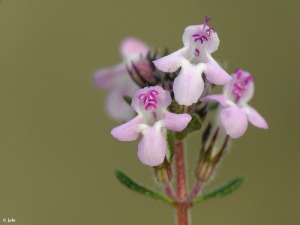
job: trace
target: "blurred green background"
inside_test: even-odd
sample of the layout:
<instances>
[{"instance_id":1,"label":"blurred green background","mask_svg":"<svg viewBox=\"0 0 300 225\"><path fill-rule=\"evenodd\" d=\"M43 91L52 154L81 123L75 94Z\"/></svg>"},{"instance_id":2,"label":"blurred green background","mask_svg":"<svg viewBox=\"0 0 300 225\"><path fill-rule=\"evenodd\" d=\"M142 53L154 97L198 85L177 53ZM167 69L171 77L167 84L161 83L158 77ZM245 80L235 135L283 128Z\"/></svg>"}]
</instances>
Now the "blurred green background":
<instances>
[{"instance_id":1,"label":"blurred green background","mask_svg":"<svg viewBox=\"0 0 300 225\"><path fill-rule=\"evenodd\" d=\"M152 170L140 164L136 156L137 143L121 143L111 138L110 131L117 123L110 120L104 113L103 104L106 93L93 87L91 80L92 74L96 69L116 64L121 61L118 51L120 40L129 35L138 37L156 48L168 46L172 52L182 46L181 37L185 26L202 23L205 14L215 19L210 23L216 30L221 41L218 52L212 55L221 62L228 62L228 72L240 67L254 74L256 82L256 93L251 103L267 120L270 126L268 131L260 130L251 126L244 137L233 142L231 152L227 155L210 186L215 186L238 175L243 175L248 178L246 184L231 196L206 202L192 209L193 224L214 225L300 225L299 144L299 90L299 12L300 0L270 1L253 0L249 1L152 0L147 1L141 0L69 0L2 0L0 4L0 196L0 225L3 218L15 218L18 225L81 225L85 224L134 225L173 224L175 219L173 215L174 210L167 205L134 193L121 186L114 177L114 169L121 169L141 183L156 188L151 176ZM188 140L190 174L192 178L199 147L199 137L195 135Z\"/></svg>"}]
</instances>

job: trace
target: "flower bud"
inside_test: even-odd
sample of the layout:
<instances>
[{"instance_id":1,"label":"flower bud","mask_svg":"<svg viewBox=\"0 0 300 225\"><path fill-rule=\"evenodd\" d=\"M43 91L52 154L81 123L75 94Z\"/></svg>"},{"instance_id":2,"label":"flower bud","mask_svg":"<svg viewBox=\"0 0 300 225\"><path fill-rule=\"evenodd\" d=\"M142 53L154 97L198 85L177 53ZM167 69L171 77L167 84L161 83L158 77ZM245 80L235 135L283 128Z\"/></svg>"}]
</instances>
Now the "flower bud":
<instances>
[{"instance_id":1,"label":"flower bud","mask_svg":"<svg viewBox=\"0 0 300 225\"><path fill-rule=\"evenodd\" d=\"M167 184L165 183L170 183L172 179L172 175L171 166L169 162L165 159L163 163L159 165L154 167L155 173L158 180L158 181Z\"/></svg>"},{"instance_id":2,"label":"flower bud","mask_svg":"<svg viewBox=\"0 0 300 225\"><path fill-rule=\"evenodd\" d=\"M206 146L202 148L200 156L200 158L196 171L196 176L199 181L204 182L208 181L210 179L213 174L218 163L223 155L228 143L229 137L227 134L226 136L222 135L224 132L218 128L217 128L214 133L210 139L210 141ZM204 136L208 135L205 131ZM208 127L209 131L212 128ZM208 138L206 136L203 140Z\"/></svg>"},{"instance_id":3,"label":"flower bud","mask_svg":"<svg viewBox=\"0 0 300 225\"><path fill-rule=\"evenodd\" d=\"M208 181L210 177L211 177L213 173L215 168L215 164L213 162L202 160L204 161L200 161L196 170L196 176L199 181L204 182Z\"/></svg>"}]
</instances>

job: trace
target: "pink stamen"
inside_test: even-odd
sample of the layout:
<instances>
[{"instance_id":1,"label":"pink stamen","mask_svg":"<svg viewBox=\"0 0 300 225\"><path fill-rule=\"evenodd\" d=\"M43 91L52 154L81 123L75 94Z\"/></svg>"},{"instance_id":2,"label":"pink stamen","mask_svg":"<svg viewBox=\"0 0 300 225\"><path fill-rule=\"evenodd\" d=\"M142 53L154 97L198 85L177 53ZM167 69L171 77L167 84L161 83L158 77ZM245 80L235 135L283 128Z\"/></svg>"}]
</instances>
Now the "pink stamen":
<instances>
[{"instance_id":1,"label":"pink stamen","mask_svg":"<svg viewBox=\"0 0 300 225\"><path fill-rule=\"evenodd\" d=\"M203 44L204 40L207 41L208 41L208 38L204 35L203 34L200 38L201 44Z\"/></svg>"},{"instance_id":2,"label":"pink stamen","mask_svg":"<svg viewBox=\"0 0 300 225\"><path fill-rule=\"evenodd\" d=\"M155 109L158 107L154 104L148 103L150 104L147 104L145 108L146 110Z\"/></svg>"},{"instance_id":3,"label":"pink stamen","mask_svg":"<svg viewBox=\"0 0 300 225\"><path fill-rule=\"evenodd\" d=\"M193 34L192 37L194 37L194 42L198 42L196 41L200 40L200 35L198 34Z\"/></svg>"},{"instance_id":4,"label":"pink stamen","mask_svg":"<svg viewBox=\"0 0 300 225\"><path fill-rule=\"evenodd\" d=\"M206 32L209 37L213 31L214 32L215 32L213 28L211 28L211 27L207 29Z\"/></svg>"},{"instance_id":5,"label":"pink stamen","mask_svg":"<svg viewBox=\"0 0 300 225\"><path fill-rule=\"evenodd\" d=\"M246 77L241 69L237 69L236 71L235 69L236 76L236 80L233 84L232 93L233 94L236 96L236 102L238 102L241 97L247 89L250 82L253 82L254 80L252 75L250 75Z\"/></svg>"},{"instance_id":6,"label":"pink stamen","mask_svg":"<svg viewBox=\"0 0 300 225\"><path fill-rule=\"evenodd\" d=\"M142 94L139 96L139 99L145 99L147 96L148 95Z\"/></svg>"},{"instance_id":7,"label":"pink stamen","mask_svg":"<svg viewBox=\"0 0 300 225\"><path fill-rule=\"evenodd\" d=\"M153 99L149 99L148 102L152 104L157 104L157 100Z\"/></svg>"},{"instance_id":8,"label":"pink stamen","mask_svg":"<svg viewBox=\"0 0 300 225\"><path fill-rule=\"evenodd\" d=\"M207 40L208 42L208 38L204 35L199 36L201 35L199 34L194 34L192 35L194 38L194 42L200 41L202 45L205 39L206 42Z\"/></svg>"},{"instance_id":9,"label":"pink stamen","mask_svg":"<svg viewBox=\"0 0 300 225\"><path fill-rule=\"evenodd\" d=\"M252 75L251 75L246 78L245 79L244 83L245 81L245 84L248 84L251 80L253 83L254 79Z\"/></svg>"},{"instance_id":10,"label":"pink stamen","mask_svg":"<svg viewBox=\"0 0 300 225\"><path fill-rule=\"evenodd\" d=\"M156 95L160 94L155 90L152 90L148 93L150 94L141 94L139 97L140 100L143 100L144 105L146 110L155 109L157 108L157 105L158 101L156 99Z\"/></svg>"},{"instance_id":11,"label":"pink stamen","mask_svg":"<svg viewBox=\"0 0 300 225\"><path fill-rule=\"evenodd\" d=\"M154 90L151 90L150 93L154 95L158 95L159 94L158 91Z\"/></svg>"}]
</instances>

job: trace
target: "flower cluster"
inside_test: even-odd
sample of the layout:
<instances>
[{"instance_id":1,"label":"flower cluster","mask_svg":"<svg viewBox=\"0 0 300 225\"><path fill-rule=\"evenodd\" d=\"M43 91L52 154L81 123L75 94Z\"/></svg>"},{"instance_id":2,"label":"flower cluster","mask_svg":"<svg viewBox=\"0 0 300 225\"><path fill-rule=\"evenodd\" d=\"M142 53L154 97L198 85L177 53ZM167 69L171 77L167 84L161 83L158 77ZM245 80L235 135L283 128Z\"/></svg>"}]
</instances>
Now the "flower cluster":
<instances>
[{"instance_id":1,"label":"flower cluster","mask_svg":"<svg viewBox=\"0 0 300 225\"><path fill-rule=\"evenodd\" d=\"M182 132L190 126L193 126L191 118L195 115L204 120L210 108L210 101L215 101L219 103L219 110L217 110L217 118L214 125L220 129L224 129L228 138L239 138L244 134L248 125L248 121L257 127L267 129L268 125L261 115L246 103L252 98L254 91L254 80L252 75L240 69L236 70L231 77L210 55L217 50L220 42L216 30L207 24L212 18L205 17L204 24L188 26L184 31L182 39L184 47L167 56L163 54L161 58L144 43L134 38L126 38L121 45L121 54L124 58L124 62L112 68L99 70L94 76L94 83L99 87L110 91L106 105L110 116L117 121L126 122L112 130L112 136L121 141L132 141L137 139L140 132L143 136L138 146L138 158L144 164L150 166L158 166L164 162L167 152L167 144L166 137L167 131ZM216 85L224 85L223 94L209 95L210 89ZM124 101L123 96L133 97L130 105Z\"/></svg>"}]
</instances>

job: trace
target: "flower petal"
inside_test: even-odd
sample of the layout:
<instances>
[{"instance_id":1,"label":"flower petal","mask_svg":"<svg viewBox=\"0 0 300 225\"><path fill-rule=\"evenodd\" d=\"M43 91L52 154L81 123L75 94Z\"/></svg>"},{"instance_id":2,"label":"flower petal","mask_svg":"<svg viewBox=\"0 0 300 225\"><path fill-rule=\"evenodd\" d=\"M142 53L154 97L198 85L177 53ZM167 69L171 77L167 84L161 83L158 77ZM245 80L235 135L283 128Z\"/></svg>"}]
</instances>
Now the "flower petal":
<instances>
[{"instance_id":1,"label":"flower petal","mask_svg":"<svg viewBox=\"0 0 300 225\"><path fill-rule=\"evenodd\" d=\"M93 81L96 86L103 89L108 89L113 87L119 80L121 75L122 76L129 76L125 66L124 64L120 64L116 66L115 67L102 69L95 72L93 77Z\"/></svg>"},{"instance_id":2,"label":"flower petal","mask_svg":"<svg viewBox=\"0 0 300 225\"><path fill-rule=\"evenodd\" d=\"M165 138L162 134L161 132L161 128L157 122L154 126L149 127L143 131L143 135L144 135L140 142L138 146L138 157L141 162L146 165L151 166L156 166L161 164L164 160L166 154L166 150L167 146Z\"/></svg>"},{"instance_id":3,"label":"flower petal","mask_svg":"<svg viewBox=\"0 0 300 225\"><path fill-rule=\"evenodd\" d=\"M220 94L214 94L216 95L211 95L202 97L200 100L205 102L208 101L216 101L220 103L222 107L227 107L228 105L228 101L225 97L224 95Z\"/></svg>"},{"instance_id":4,"label":"flower petal","mask_svg":"<svg viewBox=\"0 0 300 225\"><path fill-rule=\"evenodd\" d=\"M120 47L120 51L125 60L130 60L128 61L134 60L142 56L145 56L149 51L149 47L145 43L140 40L133 37L126 37L122 42Z\"/></svg>"},{"instance_id":5,"label":"flower petal","mask_svg":"<svg viewBox=\"0 0 300 225\"><path fill-rule=\"evenodd\" d=\"M259 128L268 129L268 125L264 118L253 108L247 105L248 106L244 106L243 108L245 111L247 115L249 122L255 126Z\"/></svg>"},{"instance_id":6,"label":"flower petal","mask_svg":"<svg viewBox=\"0 0 300 225\"><path fill-rule=\"evenodd\" d=\"M112 136L121 141L132 141L137 139L139 134L139 130L138 127L141 123L141 118L138 116L128 122L121 125L115 128L111 131Z\"/></svg>"},{"instance_id":7,"label":"flower petal","mask_svg":"<svg viewBox=\"0 0 300 225\"><path fill-rule=\"evenodd\" d=\"M153 62L158 69L165 72L174 72L181 66L181 62L183 58L183 55L184 49L181 49L171 54L161 58L154 61Z\"/></svg>"},{"instance_id":8,"label":"flower petal","mask_svg":"<svg viewBox=\"0 0 300 225\"><path fill-rule=\"evenodd\" d=\"M204 71L205 74L207 79L212 83L218 85L223 85L225 84L232 79L230 75L221 68L213 58L209 55L207 55L207 60L206 67Z\"/></svg>"},{"instance_id":9,"label":"flower petal","mask_svg":"<svg viewBox=\"0 0 300 225\"><path fill-rule=\"evenodd\" d=\"M130 96L132 95L131 91L128 86L117 86L109 91L108 95L106 99L106 105L105 103L107 113L112 119L120 122L124 122L129 120L133 118L135 115L135 113L128 103L124 101L123 96L127 95ZM122 109L122 112L120 112L120 109Z\"/></svg>"},{"instance_id":10,"label":"flower petal","mask_svg":"<svg viewBox=\"0 0 300 225\"><path fill-rule=\"evenodd\" d=\"M183 62L181 70L178 76L175 78L173 86L174 93L176 101L181 105L185 105L189 106L198 101L200 97L204 90L204 83L202 78L202 74L204 66L203 64L194 65L189 62L189 61L184 59Z\"/></svg>"},{"instance_id":11,"label":"flower petal","mask_svg":"<svg viewBox=\"0 0 300 225\"><path fill-rule=\"evenodd\" d=\"M236 106L230 106L232 107L228 107L221 110L221 120L222 124L225 129L227 134L231 137L234 138L238 138L242 136L245 132L247 128L248 124L246 113L245 114L244 110Z\"/></svg>"},{"instance_id":12,"label":"flower petal","mask_svg":"<svg viewBox=\"0 0 300 225\"><path fill-rule=\"evenodd\" d=\"M184 113L185 114L177 114L166 111L163 113L163 117L161 121L162 123L162 127L166 128L168 130L179 132L186 128L192 117L188 114Z\"/></svg>"}]
</instances>

